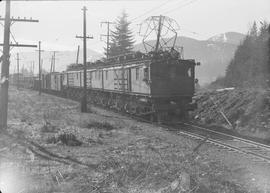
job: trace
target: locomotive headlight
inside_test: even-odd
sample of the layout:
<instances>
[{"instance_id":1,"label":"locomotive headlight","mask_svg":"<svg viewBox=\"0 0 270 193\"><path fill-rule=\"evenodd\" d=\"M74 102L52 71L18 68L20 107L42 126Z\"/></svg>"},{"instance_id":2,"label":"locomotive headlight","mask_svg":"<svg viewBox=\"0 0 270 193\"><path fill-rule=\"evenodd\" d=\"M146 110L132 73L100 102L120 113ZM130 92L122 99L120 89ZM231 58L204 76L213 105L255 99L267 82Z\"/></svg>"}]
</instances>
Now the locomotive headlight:
<instances>
[{"instance_id":1,"label":"locomotive headlight","mask_svg":"<svg viewBox=\"0 0 270 193\"><path fill-rule=\"evenodd\" d=\"M176 102L174 101L170 101L171 106L172 105L176 105Z\"/></svg>"},{"instance_id":2,"label":"locomotive headlight","mask_svg":"<svg viewBox=\"0 0 270 193\"><path fill-rule=\"evenodd\" d=\"M144 102L147 103L148 102L147 98L140 98L139 100L140 102Z\"/></svg>"}]
</instances>

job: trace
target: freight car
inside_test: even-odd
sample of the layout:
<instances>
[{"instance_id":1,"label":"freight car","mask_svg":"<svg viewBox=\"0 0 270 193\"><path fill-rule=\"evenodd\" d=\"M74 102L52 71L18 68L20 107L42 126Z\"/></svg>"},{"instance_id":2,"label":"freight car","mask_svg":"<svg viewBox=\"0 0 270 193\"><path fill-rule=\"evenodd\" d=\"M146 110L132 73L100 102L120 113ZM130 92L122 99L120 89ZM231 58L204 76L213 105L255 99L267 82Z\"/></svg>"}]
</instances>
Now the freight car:
<instances>
[{"instance_id":1,"label":"freight car","mask_svg":"<svg viewBox=\"0 0 270 193\"><path fill-rule=\"evenodd\" d=\"M19 88L23 88L32 89L34 88L34 84L35 78L34 76L29 74L27 75L25 75L21 73L14 73L9 76L10 81L10 85L17 86Z\"/></svg>"}]
</instances>

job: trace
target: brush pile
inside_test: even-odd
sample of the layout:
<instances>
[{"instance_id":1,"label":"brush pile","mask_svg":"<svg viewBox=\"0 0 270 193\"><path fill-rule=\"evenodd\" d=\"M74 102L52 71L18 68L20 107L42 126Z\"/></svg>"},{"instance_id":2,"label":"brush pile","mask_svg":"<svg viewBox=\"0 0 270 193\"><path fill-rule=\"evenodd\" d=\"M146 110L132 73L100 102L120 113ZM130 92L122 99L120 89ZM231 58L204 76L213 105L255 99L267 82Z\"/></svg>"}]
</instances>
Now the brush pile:
<instances>
[{"instance_id":1,"label":"brush pile","mask_svg":"<svg viewBox=\"0 0 270 193\"><path fill-rule=\"evenodd\" d=\"M199 123L214 125L222 125L230 129L234 129L241 134L266 140L270 140L270 92L265 90L259 89L224 89L220 90L201 92L197 93L196 98L197 103L198 101L198 109L191 113L192 117ZM229 124L221 113L224 113L230 123Z\"/></svg>"}]
</instances>

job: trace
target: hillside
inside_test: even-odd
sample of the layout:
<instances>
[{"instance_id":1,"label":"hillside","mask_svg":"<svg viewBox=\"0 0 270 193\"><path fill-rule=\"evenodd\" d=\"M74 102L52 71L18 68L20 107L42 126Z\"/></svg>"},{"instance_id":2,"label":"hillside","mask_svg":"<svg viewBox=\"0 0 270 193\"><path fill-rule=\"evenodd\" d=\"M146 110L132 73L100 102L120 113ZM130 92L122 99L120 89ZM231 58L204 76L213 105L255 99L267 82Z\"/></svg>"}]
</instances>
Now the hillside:
<instances>
[{"instance_id":1,"label":"hillside","mask_svg":"<svg viewBox=\"0 0 270 193\"><path fill-rule=\"evenodd\" d=\"M220 78L213 83L214 84L227 87L265 87L265 88L269 86L269 77L270 73L269 68L269 46L270 30L268 22L263 22L258 27L255 21L243 42L238 46L233 58L227 68L225 78Z\"/></svg>"},{"instance_id":2,"label":"hillside","mask_svg":"<svg viewBox=\"0 0 270 193\"><path fill-rule=\"evenodd\" d=\"M196 122L205 124L214 125L222 125L229 129L233 129L240 134L246 136L253 137L265 140L270 144L270 96L270 91L262 89L254 89L250 88L248 89L229 89L205 91L201 91L196 94L196 100L198 103L198 107L195 111L191 112L191 116L195 118ZM233 126L233 128L230 127L222 115L221 111L225 114L228 119Z\"/></svg>"},{"instance_id":3,"label":"hillside","mask_svg":"<svg viewBox=\"0 0 270 193\"><path fill-rule=\"evenodd\" d=\"M216 78L225 74L225 70L230 61L233 57L235 51L238 45L243 39L245 36L242 34L234 32L228 32L228 33L217 35L212 37L207 40L198 40L182 36L178 37L176 41L176 46L184 46L184 58L189 59L194 59L202 64L201 66L197 67L196 71L197 77L201 84L208 83L216 79ZM135 45L135 50L145 51L142 43ZM149 44L154 44L154 41L150 41ZM226 37L226 41L224 41L224 37ZM220 38L223 37L223 40Z\"/></svg>"}]
</instances>

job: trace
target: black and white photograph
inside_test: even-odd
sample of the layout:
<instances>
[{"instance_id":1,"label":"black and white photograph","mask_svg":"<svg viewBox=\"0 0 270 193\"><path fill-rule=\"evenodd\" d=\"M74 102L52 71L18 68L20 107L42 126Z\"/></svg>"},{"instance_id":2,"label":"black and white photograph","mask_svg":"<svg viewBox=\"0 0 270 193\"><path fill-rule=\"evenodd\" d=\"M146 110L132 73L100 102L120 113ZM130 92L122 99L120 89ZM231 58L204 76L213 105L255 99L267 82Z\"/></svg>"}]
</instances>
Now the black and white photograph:
<instances>
[{"instance_id":1,"label":"black and white photograph","mask_svg":"<svg viewBox=\"0 0 270 193\"><path fill-rule=\"evenodd\" d=\"M270 0L0 0L0 193L270 193Z\"/></svg>"}]
</instances>

